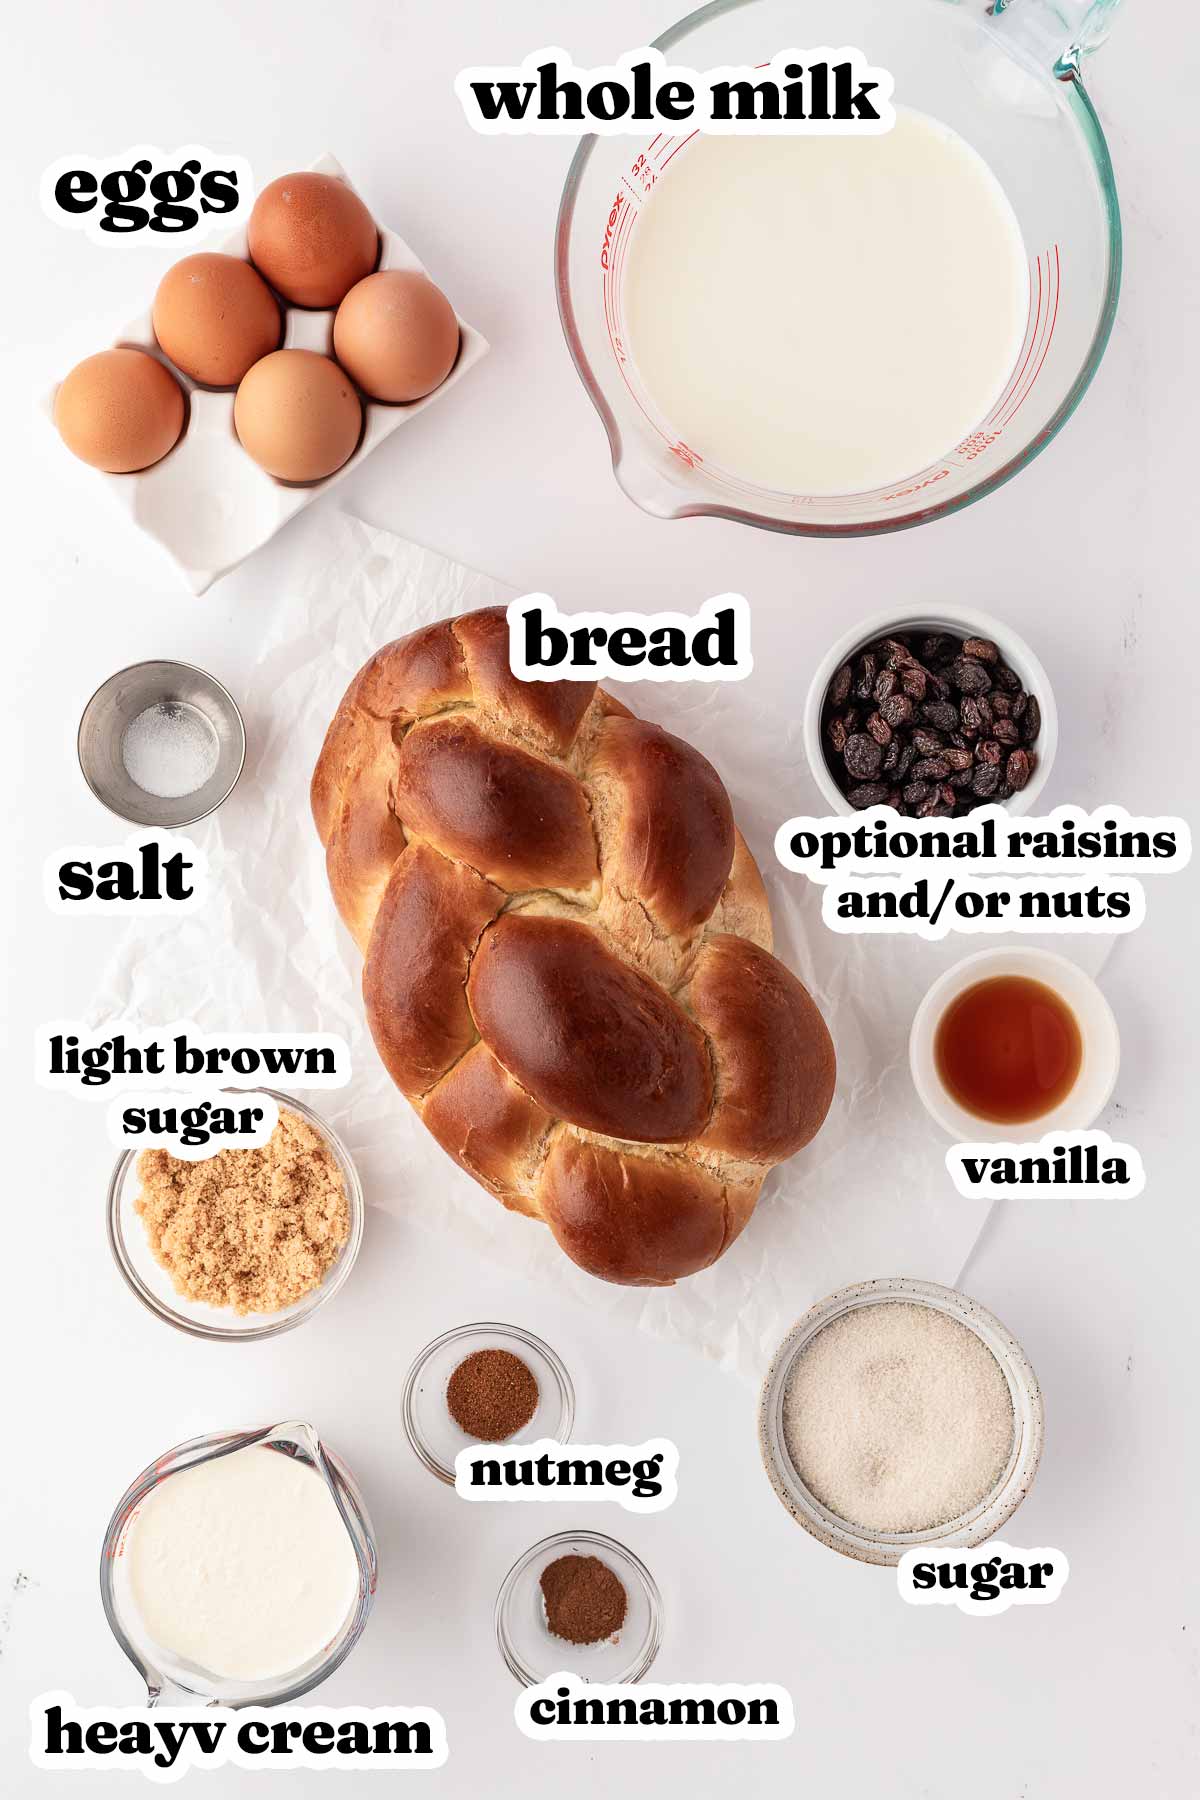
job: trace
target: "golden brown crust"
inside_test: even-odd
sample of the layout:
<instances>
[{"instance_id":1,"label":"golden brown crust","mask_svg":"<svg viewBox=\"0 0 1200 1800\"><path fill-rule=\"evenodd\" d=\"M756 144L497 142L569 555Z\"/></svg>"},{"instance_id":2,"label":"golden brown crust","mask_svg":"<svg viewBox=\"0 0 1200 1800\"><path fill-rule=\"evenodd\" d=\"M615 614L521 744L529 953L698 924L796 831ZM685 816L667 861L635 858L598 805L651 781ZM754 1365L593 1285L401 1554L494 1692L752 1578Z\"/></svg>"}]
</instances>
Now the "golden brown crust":
<instances>
[{"instance_id":1,"label":"golden brown crust","mask_svg":"<svg viewBox=\"0 0 1200 1800\"><path fill-rule=\"evenodd\" d=\"M502 1064L550 1114L582 1129L641 1143L674 1143L688 1141L702 1129L712 1109L713 1085L707 1045L702 1033L665 991L608 949L591 924L530 913L508 913L484 934L471 968L466 997L478 1029Z\"/></svg>"},{"instance_id":2,"label":"golden brown crust","mask_svg":"<svg viewBox=\"0 0 1200 1800\"><path fill-rule=\"evenodd\" d=\"M822 1017L804 986L774 956L743 938L723 934L706 940L683 998L711 1044L716 1066L719 1098L706 1129L697 1139L701 1146L747 1161L775 1165L807 1144L822 1124L832 1099L836 1073L835 1049Z\"/></svg>"},{"instance_id":3,"label":"golden brown crust","mask_svg":"<svg viewBox=\"0 0 1200 1800\"><path fill-rule=\"evenodd\" d=\"M688 938L709 918L727 882L733 859L735 830L729 798L713 766L696 749L651 723L635 718L611 717L602 725L588 773L595 806L597 794L604 800L607 828L603 878L623 895L637 899L665 932Z\"/></svg>"},{"instance_id":4,"label":"golden brown crust","mask_svg":"<svg viewBox=\"0 0 1200 1800\"><path fill-rule=\"evenodd\" d=\"M628 1153L563 1133L556 1138L544 1169L538 1195L543 1215L560 1245L582 1268L602 1279L628 1285L665 1285L709 1266L726 1247L726 1219L722 1184L701 1167L678 1157L666 1159Z\"/></svg>"}]
</instances>

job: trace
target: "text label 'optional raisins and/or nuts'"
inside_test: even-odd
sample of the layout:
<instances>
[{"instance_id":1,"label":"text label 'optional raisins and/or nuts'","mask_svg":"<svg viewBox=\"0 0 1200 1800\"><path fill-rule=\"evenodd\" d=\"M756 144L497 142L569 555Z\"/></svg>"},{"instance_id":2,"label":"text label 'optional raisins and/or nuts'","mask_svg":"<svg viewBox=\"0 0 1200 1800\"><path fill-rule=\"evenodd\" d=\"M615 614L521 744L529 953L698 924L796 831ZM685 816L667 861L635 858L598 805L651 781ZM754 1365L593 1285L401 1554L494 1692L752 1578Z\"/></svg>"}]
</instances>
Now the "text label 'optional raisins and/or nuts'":
<instances>
[{"instance_id":1,"label":"text label 'optional raisins and/or nuts'","mask_svg":"<svg viewBox=\"0 0 1200 1800\"><path fill-rule=\"evenodd\" d=\"M950 934L1061 933L1121 934L1136 929L1146 917L1146 895L1139 876L1180 871L1191 859L1191 833L1186 821L1174 816L1135 817L1116 805L1088 811L1068 805L1042 816L1012 819L1000 805L985 805L963 817L907 819L885 804L866 808L858 818L796 816L778 827L775 854L783 866L822 887L822 918L829 929L842 934L907 934L935 940Z\"/></svg>"}]
</instances>

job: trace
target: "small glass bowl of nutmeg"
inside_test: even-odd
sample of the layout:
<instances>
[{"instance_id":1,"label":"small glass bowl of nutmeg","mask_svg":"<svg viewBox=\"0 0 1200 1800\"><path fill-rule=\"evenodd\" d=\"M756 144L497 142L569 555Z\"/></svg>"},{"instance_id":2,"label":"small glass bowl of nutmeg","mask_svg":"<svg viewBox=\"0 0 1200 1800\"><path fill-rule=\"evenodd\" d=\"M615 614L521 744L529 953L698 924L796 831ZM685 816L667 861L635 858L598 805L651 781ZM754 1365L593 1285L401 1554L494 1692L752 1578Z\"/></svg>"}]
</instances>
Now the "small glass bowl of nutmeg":
<instances>
[{"instance_id":1,"label":"small glass bowl of nutmeg","mask_svg":"<svg viewBox=\"0 0 1200 1800\"><path fill-rule=\"evenodd\" d=\"M402 1415L408 1441L423 1466L445 1484L454 1485L457 1452L476 1443L551 1439L561 1444L569 1441L574 1421L575 1397L571 1378L557 1353L539 1337L517 1326L494 1322L473 1322L447 1331L425 1346L412 1363L405 1382Z\"/></svg>"},{"instance_id":2,"label":"small glass bowl of nutmeg","mask_svg":"<svg viewBox=\"0 0 1200 1800\"><path fill-rule=\"evenodd\" d=\"M357 1171L345 1145L324 1119L296 1097L265 1088L237 1094L244 1103L260 1092L278 1104L278 1123L267 1145L226 1149L202 1161L188 1161L161 1149L131 1149L120 1154L109 1183L106 1208L107 1234L114 1261L127 1286L155 1317L192 1336L219 1341L255 1341L280 1334L304 1323L341 1288L354 1265L364 1233L365 1203ZM273 1213L269 1230L254 1229L267 1208ZM246 1245L262 1242L262 1255L247 1254Z\"/></svg>"}]
</instances>

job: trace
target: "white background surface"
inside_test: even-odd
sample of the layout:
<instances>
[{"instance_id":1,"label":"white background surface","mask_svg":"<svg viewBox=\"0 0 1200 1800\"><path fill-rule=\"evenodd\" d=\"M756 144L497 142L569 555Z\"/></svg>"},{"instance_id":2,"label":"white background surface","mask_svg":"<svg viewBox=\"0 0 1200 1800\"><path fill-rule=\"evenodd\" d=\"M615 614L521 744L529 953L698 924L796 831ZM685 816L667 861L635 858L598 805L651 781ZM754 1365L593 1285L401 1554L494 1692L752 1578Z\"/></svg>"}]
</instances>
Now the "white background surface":
<instances>
[{"instance_id":1,"label":"white background surface","mask_svg":"<svg viewBox=\"0 0 1200 1800\"><path fill-rule=\"evenodd\" d=\"M601 1308L582 1312L376 1210L353 1282L315 1322L271 1345L222 1348L173 1335L134 1305L109 1265L100 1206L110 1159L93 1114L29 1080L33 1024L78 1009L106 952L107 920L52 918L39 895L42 858L60 843L114 835L77 775L71 740L82 702L113 668L152 654L199 661L237 688L265 625L319 541L321 508L339 505L569 606L693 607L709 592L740 589L752 601L756 656L794 666L798 704L814 658L853 614L939 596L996 610L1034 641L1054 681L1066 729L1050 800L1119 801L1134 811L1190 811L1197 767L1194 445L1200 263L1187 219L1197 142L1183 46L1163 65L1145 6L1129 5L1091 78L1117 165L1127 236L1126 285L1112 346L1078 417L1033 468L981 506L926 530L854 544L815 546L708 522L667 525L640 516L612 485L603 438L560 343L550 279L551 222L570 147L554 140L487 141L466 130L450 87L457 68L564 40L578 61L604 61L670 23L670 4L346 5L326 9L221 0L200 10L123 3L22 9L5 55L3 436L7 669L4 733L12 916L8 940L10 1151L5 1173L4 1470L0 1504L0 1779L15 1795L76 1791L25 1762L27 1700L63 1686L83 1705L134 1703L138 1683L105 1628L96 1593L96 1549L112 1502L151 1456L198 1430L302 1412L316 1419L360 1475L381 1539L384 1578L367 1638L321 1695L331 1704L425 1702L446 1715L452 1760L432 1781L447 1793L603 1795L625 1782L683 1795L814 1792L943 1800L1113 1800L1128 1792L1185 1800L1198 1790L1200 1627L1195 1571L1196 1401L1194 1102L1197 987L1192 874L1152 883L1147 927L1115 950L1104 979L1123 1031L1124 1067L1109 1125L1140 1145L1150 1181L1130 1206L1009 1205L991 1222L960 1282L1023 1339L1047 1394L1047 1455L1013 1537L1066 1550L1073 1575L1058 1604L982 1622L901 1606L888 1574L842 1562L793 1527L757 1469L752 1388L685 1352L610 1328ZM31 414L44 382L103 341L171 258L163 245L104 253L42 218L35 199L40 169L62 153L191 140L247 154L261 182L331 147L494 344L480 372L202 601L192 601ZM491 1642L491 1599L511 1559L566 1515L465 1508L421 1471L401 1438L398 1392L412 1352L448 1324L491 1314L544 1333L571 1365L589 1438L672 1435L683 1453L680 1501L665 1515L642 1520L588 1511L646 1557L664 1590L667 1626L658 1679L785 1682L796 1701L797 1734L781 1746L530 1745L511 1724L512 1684ZM86 1778L97 1795L134 1780L113 1770ZM790 813L788 766L762 769ZM888 1182L866 1144L855 1180ZM255 1777L221 1773L221 1794L249 1794ZM947 1180L931 1128L927 1181ZM306 1794L338 1774L292 1776Z\"/></svg>"}]
</instances>

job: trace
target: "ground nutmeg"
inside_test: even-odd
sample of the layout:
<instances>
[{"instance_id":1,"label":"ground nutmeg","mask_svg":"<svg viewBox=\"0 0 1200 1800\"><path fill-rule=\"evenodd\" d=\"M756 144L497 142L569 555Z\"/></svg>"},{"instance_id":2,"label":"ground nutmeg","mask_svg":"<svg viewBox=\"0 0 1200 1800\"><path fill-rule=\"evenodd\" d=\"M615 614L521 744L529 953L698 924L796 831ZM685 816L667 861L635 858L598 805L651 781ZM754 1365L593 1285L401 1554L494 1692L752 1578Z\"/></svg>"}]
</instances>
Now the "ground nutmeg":
<instances>
[{"instance_id":1,"label":"ground nutmeg","mask_svg":"<svg viewBox=\"0 0 1200 1800\"><path fill-rule=\"evenodd\" d=\"M539 1390L535 1375L519 1357L504 1349L490 1348L473 1352L456 1367L449 1380L446 1397L451 1416L467 1435L485 1443L502 1443L530 1422L538 1406Z\"/></svg>"},{"instance_id":2,"label":"ground nutmeg","mask_svg":"<svg viewBox=\"0 0 1200 1800\"><path fill-rule=\"evenodd\" d=\"M593 1644L614 1637L624 1622L627 1610L627 1596L624 1586L610 1567L598 1557L567 1554L548 1564L539 1577L548 1628L552 1635L577 1645Z\"/></svg>"}]
</instances>

